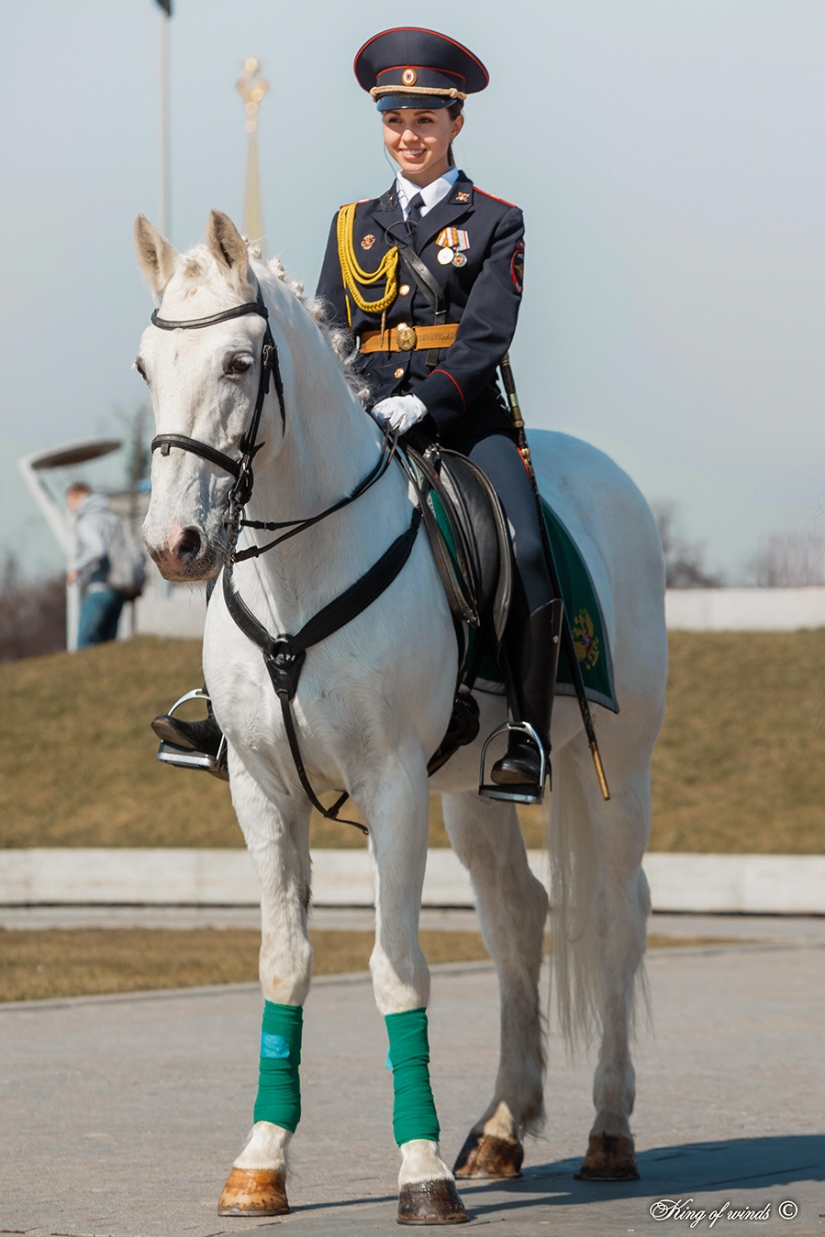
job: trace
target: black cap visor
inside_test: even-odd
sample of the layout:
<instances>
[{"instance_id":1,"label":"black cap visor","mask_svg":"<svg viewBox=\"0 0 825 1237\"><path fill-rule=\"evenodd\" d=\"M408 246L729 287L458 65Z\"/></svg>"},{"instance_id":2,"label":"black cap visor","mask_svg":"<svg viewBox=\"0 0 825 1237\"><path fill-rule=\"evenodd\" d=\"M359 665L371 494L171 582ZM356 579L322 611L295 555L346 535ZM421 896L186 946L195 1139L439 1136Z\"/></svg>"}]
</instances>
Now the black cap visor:
<instances>
[{"instance_id":1,"label":"black cap visor","mask_svg":"<svg viewBox=\"0 0 825 1237\"><path fill-rule=\"evenodd\" d=\"M399 92L398 94L388 94L380 96L377 101L377 108L381 113L396 110L409 109L418 110L433 110L447 107L457 101L453 98L443 95L432 95L412 94Z\"/></svg>"}]
</instances>

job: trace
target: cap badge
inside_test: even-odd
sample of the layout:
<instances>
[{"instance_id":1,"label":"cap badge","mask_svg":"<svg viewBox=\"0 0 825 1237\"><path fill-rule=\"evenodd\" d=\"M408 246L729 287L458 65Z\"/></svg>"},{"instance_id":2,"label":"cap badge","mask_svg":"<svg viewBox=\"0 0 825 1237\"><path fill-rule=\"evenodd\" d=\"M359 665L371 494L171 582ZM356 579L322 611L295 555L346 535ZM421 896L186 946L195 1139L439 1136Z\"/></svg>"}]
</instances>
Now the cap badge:
<instances>
[{"instance_id":1,"label":"cap badge","mask_svg":"<svg viewBox=\"0 0 825 1237\"><path fill-rule=\"evenodd\" d=\"M405 86L414 86L417 80L417 72L412 67L407 67L402 71L401 78L402 84Z\"/></svg>"},{"instance_id":2,"label":"cap badge","mask_svg":"<svg viewBox=\"0 0 825 1237\"><path fill-rule=\"evenodd\" d=\"M376 238L374 234L368 233L363 238L360 243L363 250L369 250L374 245Z\"/></svg>"}]
</instances>

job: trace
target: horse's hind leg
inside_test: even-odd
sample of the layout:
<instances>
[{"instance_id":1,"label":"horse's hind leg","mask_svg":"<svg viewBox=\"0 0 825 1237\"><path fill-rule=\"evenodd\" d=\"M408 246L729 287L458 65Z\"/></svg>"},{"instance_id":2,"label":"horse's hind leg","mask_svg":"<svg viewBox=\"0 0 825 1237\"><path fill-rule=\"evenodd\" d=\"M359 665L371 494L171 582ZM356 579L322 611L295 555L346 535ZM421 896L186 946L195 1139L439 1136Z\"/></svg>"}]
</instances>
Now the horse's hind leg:
<instances>
[{"instance_id":1,"label":"horse's hind leg","mask_svg":"<svg viewBox=\"0 0 825 1237\"><path fill-rule=\"evenodd\" d=\"M584 741L579 737L572 746L580 788L587 800L594 847L591 886L576 893L590 909L591 923L579 939L582 952L578 971L597 1004L596 1012L601 1030L598 1062L594 1077L593 1098L596 1112L586 1155L578 1175L586 1179L631 1180L638 1177L630 1119L635 1100L635 1073L630 1050L630 1037L633 1030L635 985L646 947L646 922L650 909L650 896L642 860L649 830L650 808L649 768L632 768L622 776L618 752L605 751L605 767L612 769L610 802L601 799Z\"/></svg>"},{"instance_id":2,"label":"horse's hind leg","mask_svg":"<svg viewBox=\"0 0 825 1237\"><path fill-rule=\"evenodd\" d=\"M470 1132L453 1169L458 1177L512 1177L520 1175L524 1134L539 1127L543 1118L544 1053L539 994L539 981L548 904L545 888L531 873L514 805L481 798L475 794L444 794L443 799L445 823L455 852L468 870L474 887L483 940L496 966L499 979L501 1006L500 1057L493 1099Z\"/></svg>"}]
</instances>

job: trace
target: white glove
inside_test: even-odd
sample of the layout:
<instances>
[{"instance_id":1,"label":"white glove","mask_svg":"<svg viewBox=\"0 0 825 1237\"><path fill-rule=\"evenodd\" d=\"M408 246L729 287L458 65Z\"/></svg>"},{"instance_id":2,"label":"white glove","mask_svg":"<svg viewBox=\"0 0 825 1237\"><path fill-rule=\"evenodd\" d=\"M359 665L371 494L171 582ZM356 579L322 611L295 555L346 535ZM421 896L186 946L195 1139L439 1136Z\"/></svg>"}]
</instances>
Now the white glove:
<instances>
[{"instance_id":1,"label":"white glove","mask_svg":"<svg viewBox=\"0 0 825 1237\"><path fill-rule=\"evenodd\" d=\"M381 425L385 425L403 435L415 424L426 416L427 408L419 398L411 394L387 397L374 405L371 411L372 416Z\"/></svg>"}]
</instances>

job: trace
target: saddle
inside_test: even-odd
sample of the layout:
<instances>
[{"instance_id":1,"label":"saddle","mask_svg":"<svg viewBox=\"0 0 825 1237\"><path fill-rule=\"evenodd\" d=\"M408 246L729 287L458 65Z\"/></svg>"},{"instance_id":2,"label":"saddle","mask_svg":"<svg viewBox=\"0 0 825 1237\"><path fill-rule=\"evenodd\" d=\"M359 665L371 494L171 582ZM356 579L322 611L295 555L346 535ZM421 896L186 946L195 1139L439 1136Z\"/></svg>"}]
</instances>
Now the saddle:
<instances>
[{"instance_id":1,"label":"saddle","mask_svg":"<svg viewBox=\"0 0 825 1237\"><path fill-rule=\"evenodd\" d=\"M500 500L486 474L466 457L448 449L430 445L422 453L410 446L406 451L407 470L419 495L424 524L443 586L454 618L477 629L484 623L492 629L497 647L502 640L511 604L513 575L512 550L508 526Z\"/></svg>"}]
</instances>

